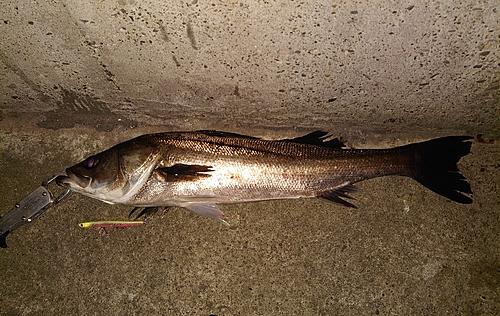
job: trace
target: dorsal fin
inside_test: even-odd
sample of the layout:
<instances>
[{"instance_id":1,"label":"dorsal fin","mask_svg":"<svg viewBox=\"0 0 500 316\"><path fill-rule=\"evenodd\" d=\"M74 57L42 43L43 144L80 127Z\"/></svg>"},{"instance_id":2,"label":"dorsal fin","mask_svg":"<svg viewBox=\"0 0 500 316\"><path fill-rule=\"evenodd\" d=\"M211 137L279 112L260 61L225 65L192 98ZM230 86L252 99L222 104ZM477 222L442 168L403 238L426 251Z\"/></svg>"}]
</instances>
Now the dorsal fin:
<instances>
[{"instance_id":1,"label":"dorsal fin","mask_svg":"<svg viewBox=\"0 0 500 316\"><path fill-rule=\"evenodd\" d=\"M338 138L328 139L332 137L325 131L318 130L296 138L277 140L284 142L289 142L314 145L328 148L337 149L341 149L347 146ZM224 137L253 139L257 140L262 138L255 137L234 133L217 131L215 130L201 130L196 132L211 136Z\"/></svg>"},{"instance_id":2,"label":"dorsal fin","mask_svg":"<svg viewBox=\"0 0 500 316\"><path fill-rule=\"evenodd\" d=\"M281 140L284 141L299 143L308 144L324 147L335 149L341 149L346 146L339 138L335 138L328 140L331 136L325 131L318 130L297 138Z\"/></svg>"},{"instance_id":3,"label":"dorsal fin","mask_svg":"<svg viewBox=\"0 0 500 316\"><path fill-rule=\"evenodd\" d=\"M199 130L198 133L204 134L209 136L226 137L246 138L249 139L258 139L260 138L244 135L235 133L218 131L214 130Z\"/></svg>"}]
</instances>

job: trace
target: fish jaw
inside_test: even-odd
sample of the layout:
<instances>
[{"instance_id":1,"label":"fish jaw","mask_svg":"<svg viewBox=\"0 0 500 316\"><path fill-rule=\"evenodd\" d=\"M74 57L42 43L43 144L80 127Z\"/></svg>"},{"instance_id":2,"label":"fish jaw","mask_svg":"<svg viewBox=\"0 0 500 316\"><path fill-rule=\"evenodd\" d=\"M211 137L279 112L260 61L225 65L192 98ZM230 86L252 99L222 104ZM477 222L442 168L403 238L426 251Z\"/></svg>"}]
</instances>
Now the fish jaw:
<instances>
[{"instance_id":1,"label":"fish jaw","mask_svg":"<svg viewBox=\"0 0 500 316\"><path fill-rule=\"evenodd\" d=\"M91 188L90 186L92 179L88 177L74 173L68 168L66 171L67 176L59 176L56 180L57 184L61 186L89 197L94 198L103 202L110 204L116 204L109 200L109 192L103 194L98 191Z\"/></svg>"},{"instance_id":2,"label":"fish jaw","mask_svg":"<svg viewBox=\"0 0 500 316\"><path fill-rule=\"evenodd\" d=\"M90 183L91 179L91 178L81 175L77 174L73 172L68 168L66 171L67 176L62 176L57 178L57 183L70 189L75 191L79 191L88 187Z\"/></svg>"}]
</instances>

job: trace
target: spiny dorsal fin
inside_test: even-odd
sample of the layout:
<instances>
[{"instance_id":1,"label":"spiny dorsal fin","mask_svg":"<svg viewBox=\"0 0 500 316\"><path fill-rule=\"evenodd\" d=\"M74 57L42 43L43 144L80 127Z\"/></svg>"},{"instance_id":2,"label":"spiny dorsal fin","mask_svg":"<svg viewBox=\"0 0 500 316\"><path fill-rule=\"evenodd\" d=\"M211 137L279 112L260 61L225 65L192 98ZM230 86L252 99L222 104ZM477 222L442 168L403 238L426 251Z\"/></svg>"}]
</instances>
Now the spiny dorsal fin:
<instances>
[{"instance_id":1,"label":"spiny dorsal fin","mask_svg":"<svg viewBox=\"0 0 500 316\"><path fill-rule=\"evenodd\" d=\"M309 144L324 147L335 149L341 149L347 146L338 138L326 140L332 136L327 134L329 133L327 132L319 130L296 138L290 139L285 139L281 141L284 141L298 143Z\"/></svg>"}]
</instances>

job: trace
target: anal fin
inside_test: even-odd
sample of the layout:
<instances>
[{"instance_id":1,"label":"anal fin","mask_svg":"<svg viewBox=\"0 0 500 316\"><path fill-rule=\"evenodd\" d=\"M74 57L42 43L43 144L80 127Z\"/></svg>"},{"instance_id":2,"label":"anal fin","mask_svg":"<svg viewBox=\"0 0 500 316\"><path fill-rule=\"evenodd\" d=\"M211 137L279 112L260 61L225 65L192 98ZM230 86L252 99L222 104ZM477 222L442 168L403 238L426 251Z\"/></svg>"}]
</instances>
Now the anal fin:
<instances>
[{"instance_id":1,"label":"anal fin","mask_svg":"<svg viewBox=\"0 0 500 316\"><path fill-rule=\"evenodd\" d=\"M183 207L193 212L201 215L215 220L227 225L230 225L225 221L226 215L214 204L192 204L185 206L183 204Z\"/></svg>"},{"instance_id":2,"label":"anal fin","mask_svg":"<svg viewBox=\"0 0 500 316\"><path fill-rule=\"evenodd\" d=\"M346 185L346 186L333 190L320 193L317 197L323 200L348 207L354 208L358 208L356 206L349 202L341 198L355 199L347 194L356 191L356 187L352 185Z\"/></svg>"}]
</instances>

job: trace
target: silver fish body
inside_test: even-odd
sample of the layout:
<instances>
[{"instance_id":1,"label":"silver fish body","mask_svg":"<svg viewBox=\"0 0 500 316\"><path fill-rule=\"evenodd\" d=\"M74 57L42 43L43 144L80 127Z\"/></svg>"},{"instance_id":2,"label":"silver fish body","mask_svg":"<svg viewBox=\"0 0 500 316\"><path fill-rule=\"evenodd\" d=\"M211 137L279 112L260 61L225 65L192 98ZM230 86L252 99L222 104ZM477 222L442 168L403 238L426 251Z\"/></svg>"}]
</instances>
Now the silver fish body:
<instances>
[{"instance_id":1,"label":"silver fish body","mask_svg":"<svg viewBox=\"0 0 500 316\"><path fill-rule=\"evenodd\" d=\"M326 132L317 131L295 139L272 141L236 134L213 131L177 132L144 135L117 145L66 170L68 176L58 178L58 183L70 189L106 202L142 207L168 206L172 205L184 207L192 211L224 222L224 215L215 204L291 198L316 197L354 208L354 205L345 200L354 189L352 183L380 176L393 175L410 176L435 192L461 203L471 203L471 199L459 192L471 193L470 186L459 172L456 164L461 157L470 151L471 144L466 136L452 136L390 149L373 149L365 150L345 149L339 140L330 138Z\"/></svg>"}]
</instances>

